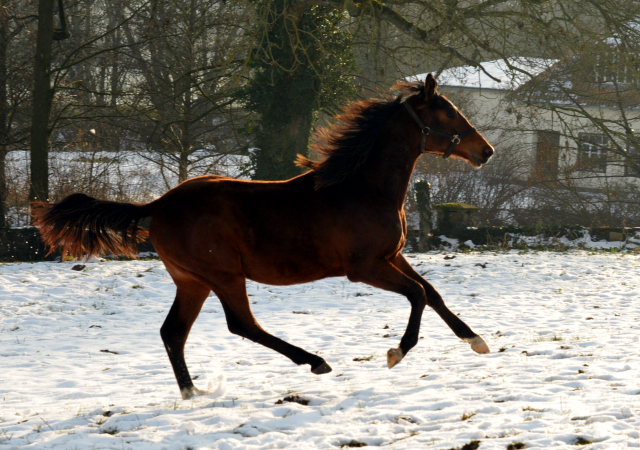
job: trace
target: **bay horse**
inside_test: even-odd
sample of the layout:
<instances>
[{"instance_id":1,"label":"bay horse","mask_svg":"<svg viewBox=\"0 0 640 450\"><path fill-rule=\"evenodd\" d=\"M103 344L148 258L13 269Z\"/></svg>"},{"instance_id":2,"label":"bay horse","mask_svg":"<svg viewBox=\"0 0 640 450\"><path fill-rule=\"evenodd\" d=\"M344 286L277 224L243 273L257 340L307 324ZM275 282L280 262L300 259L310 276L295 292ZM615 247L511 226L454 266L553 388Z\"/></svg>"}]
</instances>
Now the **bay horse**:
<instances>
[{"instance_id":1,"label":"bay horse","mask_svg":"<svg viewBox=\"0 0 640 450\"><path fill-rule=\"evenodd\" d=\"M138 244L148 236L177 287L176 297L160 332L183 399L204 393L194 386L184 358L184 346L192 326L211 291L215 293L223 307L229 331L277 351L299 365L310 364L313 374L324 374L333 370L322 358L271 335L258 324L251 311L245 285L247 279L271 285L291 285L340 276L405 296L412 305L408 325L398 347L387 351L388 368L394 367L418 341L422 312L427 305L434 309L458 337L468 342L476 353L489 353L488 344L447 307L438 292L414 270L401 253L407 232L404 203L415 162L424 152L460 158L479 168L494 154L493 148L446 97L438 93L436 80L429 73L424 82L402 82L394 87L402 92L395 98L360 101L347 106L331 127L316 132L314 147L324 159L315 162L300 156L296 163L309 171L286 181L246 181L211 175L186 180L156 200L144 205L97 200L82 194L72 194L57 204L44 203L34 204L33 215L45 244L74 256L110 253L135 256ZM139 226L140 219L152 217L148 232Z\"/></svg>"}]
</instances>

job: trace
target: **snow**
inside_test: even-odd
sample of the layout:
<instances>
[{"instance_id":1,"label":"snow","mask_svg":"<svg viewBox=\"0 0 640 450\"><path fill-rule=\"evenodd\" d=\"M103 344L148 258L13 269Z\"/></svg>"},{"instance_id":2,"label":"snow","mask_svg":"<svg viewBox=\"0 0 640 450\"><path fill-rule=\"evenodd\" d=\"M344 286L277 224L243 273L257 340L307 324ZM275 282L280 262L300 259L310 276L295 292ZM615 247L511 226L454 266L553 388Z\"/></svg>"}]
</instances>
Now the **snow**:
<instances>
[{"instance_id":1,"label":"snow","mask_svg":"<svg viewBox=\"0 0 640 450\"><path fill-rule=\"evenodd\" d=\"M517 245L526 245L528 248L533 247L551 248L556 249L560 247L596 250L627 251L637 251L640 247L640 230L636 229L627 229L628 234L622 241L610 241L601 239L591 236L588 230L583 230L579 233L582 235L574 239L570 239L566 236L552 237L545 237L544 235L528 236L509 232L505 233L505 247L511 247ZM444 235L440 235L441 246L446 250L455 251L460 250L460 243L458 238L450 238ZM463 243L472 250L480 244L475 243L471 240L468 240Z\"/></svg>"},{"instance_id":2,"label":"snow","mask_svg":"<svg viewBox=\"0 0 640 450\"><path fill-rule=\"evenodd\" d=\"M334 371L318 377L273 351L229 333L218 300L210 297L193 329L185 352L196 385L210 394L182 401L158 332L172 302L174 285L160 260L90 262L83 272L71 271L73 263L2 264L0 272L0 449L25 449L334 449L353 441L395 449L451 449L479 439L481 449L505 449L509 443L524 442L529 449L572 448L579 438L594 442L588 449L640 448L640 365L639 346L640 254L577 250L568 252L461 252L446 260L441 252L407 256L416 269L440 291L450 308L486 339L493 353L479 356L455 336L432 310L425 310L420 342L393 370L386 369L385 352L398 344L409 315L409 303L401 296L338 278L293 287L276 287L247 283L253 310L261 325L283 339L324 356ZM278 400L297 396L308 401L308 405Z\"/></svg>"},{"instance_id":3,"label":"snow","mask_svg":"<svg viewBox=\"0 0 640 450\"><path fill-rule=\"evenodd\" d=\"M558 60L519 57L481 62L480 64L485 70L472 66L460 66L443 70L437 78L439 86L507 90L514 90L552 66ZM410 78L424 80L427 74L421 74ZM487 73L499 80L497 81L488 76Z\"/></svg>"}]
</instances>

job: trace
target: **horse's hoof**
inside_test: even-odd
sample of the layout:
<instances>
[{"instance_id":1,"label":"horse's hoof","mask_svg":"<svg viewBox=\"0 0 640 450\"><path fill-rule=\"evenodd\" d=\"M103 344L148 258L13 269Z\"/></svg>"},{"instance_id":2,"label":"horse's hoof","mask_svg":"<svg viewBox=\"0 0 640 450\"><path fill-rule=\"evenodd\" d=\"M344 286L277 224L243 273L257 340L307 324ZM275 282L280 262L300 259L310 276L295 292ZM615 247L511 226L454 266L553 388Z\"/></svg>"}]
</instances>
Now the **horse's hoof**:
<instances>
[{"instance_id":1,"label":"horse's hoof","mask_svg":"<svg viewBox=\"0 0 640 450\"><path fill-rule=\"evenodd\" d=\"M332 369L324 360L320 365L311 368L311 372L317 375L328 373L332 371Z\"/></svg>"},{"instance_id":2,"label":"horse's hoof","mask_svg":"<svg viewBox=\"0 0 640 450\"><path fill-rule=\"evenodd\" d=\"M390 369L393 367L403 359L404 355L401 349L399 348L393 348L388 350L387 355L387 360L388 368Z\"/></svg>"},{"instance_id":3,"label":"horse's hoof","mask_svg":"<svg viewBox=\"0 0 640 450\"><path fill-rule=\"evenodd\" d=\"M205 395L208 393L205 391L203 391L194 387L190 388L181 390L181 394L184 401L185 400L201 395Z\"/></svg>"},{"instance_id":4,"label":"horse's hoof","mask_svg":"<svg viewBox=\"0 0 640 450\"><path fill-rule=\"evenodd\" d=\"M490 353L490 350L484 339L479 336L475 336L477 337L465 339L471 346L472 350L480 354L486 354Z\"/></svg>"}]
</instances>

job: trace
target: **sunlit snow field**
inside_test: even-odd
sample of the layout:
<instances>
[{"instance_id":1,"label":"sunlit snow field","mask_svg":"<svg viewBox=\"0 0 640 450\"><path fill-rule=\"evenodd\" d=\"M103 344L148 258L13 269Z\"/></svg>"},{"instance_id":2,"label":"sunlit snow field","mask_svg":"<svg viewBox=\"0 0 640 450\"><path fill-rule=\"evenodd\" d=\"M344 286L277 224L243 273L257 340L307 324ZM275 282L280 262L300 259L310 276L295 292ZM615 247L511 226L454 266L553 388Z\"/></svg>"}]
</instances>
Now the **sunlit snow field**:
<instances>
[{"instance_id":1,"label":"sunlit snow field","mask_svg":"<svg viewBox=\"0 0 640 450\"><path fill-rule=\"evenodd\" d=\"M386 350L398 344L409 317L409 304L403 297L339 278L294 287L274 287L248 283L254 313L262 326L277 336L324 357L334 371L319 377L272 351L228 332L221 306L214 296L207 301L187 343L186 358L197 386L210 394L182 401L158 331L174 298L174 285L160 261L105 262L89 264L83 272L72 271L70 263L0 264L0 449L273 449L278 448L319 449L364 444L395 449L452 449L479 439L481 449L506 449L509 444L523 443L529 448L569 448L612 449L640 447L640 258L637 254L576 252L514 252L457 254L453 260L440 253L407 255L416 268L440 291L450 308L486 339L493 353L479 356L455 336L432 310L425 311L419 345L393 370L386 369ZM292 396L309 401L309 405L278 401Z\"/></svg>"}]
</instances>

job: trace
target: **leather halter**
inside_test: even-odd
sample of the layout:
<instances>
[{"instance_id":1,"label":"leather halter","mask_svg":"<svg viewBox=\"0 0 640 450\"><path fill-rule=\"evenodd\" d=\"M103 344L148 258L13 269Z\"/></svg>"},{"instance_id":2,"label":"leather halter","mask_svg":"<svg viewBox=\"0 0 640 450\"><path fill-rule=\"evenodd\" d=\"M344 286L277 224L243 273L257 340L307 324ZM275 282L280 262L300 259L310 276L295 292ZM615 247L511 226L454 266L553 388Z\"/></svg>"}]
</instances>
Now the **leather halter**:
<instances>
[{"instance_id":1,"label":"leather halter","mask_svg":"<svg viewBox=\"0 0 640 450\"><path fill-rule=\"evenodd\" d=\"M459 135L451 135L432 130L422 122L411 106L407 102L403 102L404 106L406 107L410 114L420 127L422 132L421 149L421 153L426 153L426 139L430 134L452 140L450 145L443 155L443 158L448 158L452 153L454 149L461 141L463 139L468 136L476 130L473 126L470 129Z\"/></svg>"}]
</instances>

